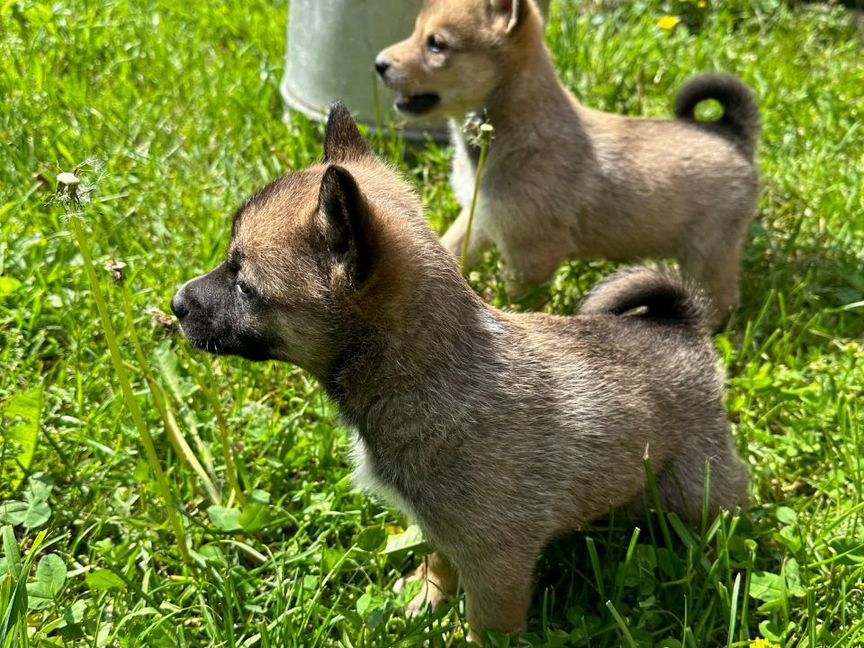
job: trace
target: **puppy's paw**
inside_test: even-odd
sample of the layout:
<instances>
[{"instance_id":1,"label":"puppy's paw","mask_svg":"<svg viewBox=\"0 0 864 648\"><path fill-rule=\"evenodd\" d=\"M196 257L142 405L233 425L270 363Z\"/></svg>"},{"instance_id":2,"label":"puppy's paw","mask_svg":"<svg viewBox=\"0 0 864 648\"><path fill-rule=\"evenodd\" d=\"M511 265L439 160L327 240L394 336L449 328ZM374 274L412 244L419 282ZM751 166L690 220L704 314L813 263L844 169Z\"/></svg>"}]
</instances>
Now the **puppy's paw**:
<instances>
[{"instance_id":1,"label":"puppy's paw","mask_svg":"<svg viewBox=\"0 0 864 648\"><path fill-rule=\"evenodd\" d=\"M428 571L425 565L421 565L412 573L399 579L393 587L393 591L398 594L417 589L417 594L406 604L405 613L412 619L423 615L428 608L433 612L439 611L447 597L446 593L437 581L428 579Z\"/></svg>"},{"instance_id":2,"label":"puppy's paw","mask_svg":"<svg viewBox=\"0 0 864 648\"><path fill-rule=\"evenodd\" d=\"M401 594L407 590L411 583L416 582L421 579L416 578L416 572L415 572L407 576L404 576L398 579L391 590L396 594Z\"/></svg>"},{"instance_id":3,"label":"puppy's paw","mask_svg":"<svg viewBox=\"0 0 864 648\"><path fill-rule=\"evenodd\" d=\"M441 589L434 584L427 581L421 586L419 593L407 604L405 611L406 615L411 618L415 618L423 616L427 609L434 613L442 609L443 605L446 600L447 596Z\"/></svg>"}]
</instances>

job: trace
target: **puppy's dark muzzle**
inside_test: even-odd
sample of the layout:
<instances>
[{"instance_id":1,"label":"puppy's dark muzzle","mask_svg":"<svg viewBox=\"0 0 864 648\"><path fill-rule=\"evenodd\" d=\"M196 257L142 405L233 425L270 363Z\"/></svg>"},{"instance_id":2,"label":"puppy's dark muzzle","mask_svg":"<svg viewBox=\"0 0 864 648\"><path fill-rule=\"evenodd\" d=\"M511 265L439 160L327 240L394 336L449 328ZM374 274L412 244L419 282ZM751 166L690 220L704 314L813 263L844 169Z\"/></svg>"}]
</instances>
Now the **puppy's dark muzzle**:
<instances>
[{"instance_id":1,"label":"puppy's dark muzzle","mask_svg":"<svg viewBox=\"0 0 864 648\"><path fill-rule=\"evenodd\" d=\"M195 288L194 281L186 284L178 290L171 300L171 309L178 320L185 335L196 347L209 352L213 352L215 348L211 343L214 334L205 323L210 318L202 317L202 305L194 294Z\"/></svg>"},{"instance_id":2,"label":"puppy's dark muzzle","mask_svg":"<svg viewBox=\"0 0 864 648\"><path fill-rule=\"evenodd\" d=\"M217 324L222 318L213 316L218 312L226 309L228 305L225 299L220 299L222 291L217 290L218 284L211 273L185 283L176 293L171 300L171 309L180 323L185 335L194 342L199 338L211 338L225 332L215 330L223 328Z\"/></svg>"},{"instance_id":3,"label":"puppy's dark muzzle","mask_svg":"<svg viewBox=\"0 0 864 648\"><path fill-rule=\"evenodd\" d=\"M172 298L171 307L180 322L184 335L198 348L217 355L237 355L252 360L266 360L271 358L271 343L252 325L257 321L254 307L250 307L248 298L237 292L236 275L227 264L223 264L212 271L185 284Z\"/></svg>"},{"instance_id":4,"label":"puppy's dark muzzle","mask_svg":"<svg viewBox=\"0 0 864 648\"><path fill-rule=\"evenodd\" d=\"M212 321L214 312L228 310L233 294L233 278L224 263L210 272L185 283L172 298L171 309L180 322L202 319L202 323Z\"/></svg>"},{"instance_id":5,"label":"puppy's dark muzzle","mask_svg":"<svg viewBox=\"0 0 864 648\"><path fill-rule=\"evenodd\" d=\"M171 309L180 322L189 314L190 310L184 295L183 294L183 287L173 296L171 303Z\"/></svg>"}]
</instances>

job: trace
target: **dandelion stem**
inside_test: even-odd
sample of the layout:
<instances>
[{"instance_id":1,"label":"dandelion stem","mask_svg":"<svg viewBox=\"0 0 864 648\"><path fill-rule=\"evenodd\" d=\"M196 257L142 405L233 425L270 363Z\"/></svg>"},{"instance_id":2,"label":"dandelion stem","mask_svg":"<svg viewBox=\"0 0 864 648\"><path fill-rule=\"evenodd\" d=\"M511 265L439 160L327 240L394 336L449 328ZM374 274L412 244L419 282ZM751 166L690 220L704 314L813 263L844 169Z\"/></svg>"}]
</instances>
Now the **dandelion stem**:
<instances>
[{"instance_id":1,"label":"dandelion stem","mask_svg":"<svg viewBox=\"0 0 864 648\"><path fill-rule=\"evenodd\" d=\"M371 79L373 94L375 117L376 136L379 153L383 152L384 146L384 127L379 92L377 74L374 68L370 68Z\"/></svg>"},{"instance_id":2,"label":"dandelion stem","mask_svg":"<svg viewBox=\"0 0 864 648\"><path fill-rule=\"evenodd\" d=\"M469 249L470 240L479 192L480 185L492 131L492 127L484 128L485 124L480 126L480 153L477 166L474 188L468 222L463 245L460 263L460 268L463 274L466 270L468 249Z\"/></svg>"},{"instance_id":3,"label":"dandelion stem","mask_svg":"<svg viewBox=\"0 0 864 648\"><path fill-rule=\"evenodd\" d=\"M137 356L141 370L150 390L156 408L162 419L166 433L179 457L190 465L195 473L199 476L209 497L214 504L221 505L221 496L211 477L200 463L180 430L164 390L157 382L150 368L136 331L134 323L134 318L128 292L128 288L124 286L123 294L124 298L124 312L129 328L130 339Z\"/></svg>"},{"instance_id":4,"label":"dandelion stem","mask_svg":"<svg viewBox=\"0 0 864 648\"><path fill-rule=\"evenodd\" d=\"M193 362L190 361L189 366L195 377L200 389L213 410L216 417L217 425L220 431L221 441L224 457L226 475L230 486L240 504L245 505L245 496L240 485L230 437L230 431L219 402L212 390L207 385L207 381L201 377ZM206 373L210 383L214 382L214 377L210 366L205 362Z\"/></svg>"},{"instance_id":5,"label":"dandelion stem","mask_svg":"<svg viewBox=\"0 0 864 648\"><path fill-rule=\"evenodd\" d=\"M185 531L177 512L173 497L165 475L159 462L154 444L131 386L114 329L111 323L108 311L91 256L86 235L79 219L73 215L71 219L71 228L76 239L84 261L84 265L101 321L111 360L127 406L140 435L150 467L153 472L166 507L169 521L174 530L182 558L187 565L192 565L187 545Z\"/></svg>"}]
</instances>

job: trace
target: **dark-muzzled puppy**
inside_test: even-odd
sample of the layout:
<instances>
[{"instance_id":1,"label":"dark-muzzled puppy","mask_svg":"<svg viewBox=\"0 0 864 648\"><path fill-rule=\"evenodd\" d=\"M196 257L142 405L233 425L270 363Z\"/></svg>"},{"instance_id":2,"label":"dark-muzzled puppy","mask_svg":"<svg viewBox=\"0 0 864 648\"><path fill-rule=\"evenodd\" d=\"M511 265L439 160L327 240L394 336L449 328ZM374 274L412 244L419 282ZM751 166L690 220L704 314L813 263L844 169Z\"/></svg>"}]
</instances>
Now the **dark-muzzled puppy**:
<instances>
[{"instance_id":1,"label":"dark-muzzled puppy","mask_svg":"<svg viewBox=\"0 0 864 648\"><path fill-rule=\"evenodd\" d=\"M728 429L723 402L723 379L707 333L707 305L674 274L642 268L622 273L595 289L576 317L504 313L485 304L462 278L456 263L428 226L416 194L394 171L373 154L343 106L330 111L323 163L281 178L251 198L236 215L226 262L182 287L171 302L186 335L200 348L216 353L296 363L318 378L355 434L359 481L381 492L416 520L437 551L414 576L426 584L412 608L439 601L460 582L467 596L467 617L475 637L485 630L524 631L536 560L549 539L576 529L616 507L640 504L646 484L643 457L651 458L665 507L690 521L701 516L707 466L711 465L709 503L712 514L747 502L747 470L738 457Z\"/></svg>"}]
</instances>

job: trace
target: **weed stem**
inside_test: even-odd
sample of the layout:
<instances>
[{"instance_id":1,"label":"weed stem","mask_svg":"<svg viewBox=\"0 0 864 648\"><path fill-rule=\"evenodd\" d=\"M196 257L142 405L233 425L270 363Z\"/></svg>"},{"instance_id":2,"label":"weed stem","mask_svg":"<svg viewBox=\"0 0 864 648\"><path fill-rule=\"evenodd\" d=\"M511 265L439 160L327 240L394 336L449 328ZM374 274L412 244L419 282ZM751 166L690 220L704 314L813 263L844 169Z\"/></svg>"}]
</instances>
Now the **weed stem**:
<instances>
[{"instance_id":1,"label":"weed stem","mask_svg":"<svg viewBox=\"0 0 864 648\"><path fill-rule=\"evenodd\" d=\"M463 274L466 272L466 262L467 256L479 192L480 185L490 140L494 131L492 127L487 121L479 126L480 153L476 172L474 188L468 222L463 245L460 263L460 267Z\"/></svg>"},{"instance_id":2,"label":"weed stem","mask_svg":"<svg viewBox=\"0 0 864 648\"><path fill-rule=\"evenodd\" d=\"M167 511L169 522L174 530L182 557L187 566L192 564L187 545L185 531L177 512L173 496L159 461L153 441L131 387L115 332L111 323L105 300L95 270L87 239L79 218L73 215L70 220L72 229L84 261L84 266L98 310L112 363L127 406L140 435L150 467L154 474Z\"/></svg>"}]
</instances>

